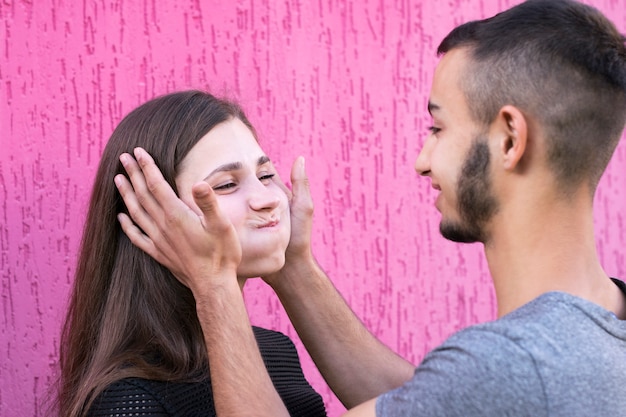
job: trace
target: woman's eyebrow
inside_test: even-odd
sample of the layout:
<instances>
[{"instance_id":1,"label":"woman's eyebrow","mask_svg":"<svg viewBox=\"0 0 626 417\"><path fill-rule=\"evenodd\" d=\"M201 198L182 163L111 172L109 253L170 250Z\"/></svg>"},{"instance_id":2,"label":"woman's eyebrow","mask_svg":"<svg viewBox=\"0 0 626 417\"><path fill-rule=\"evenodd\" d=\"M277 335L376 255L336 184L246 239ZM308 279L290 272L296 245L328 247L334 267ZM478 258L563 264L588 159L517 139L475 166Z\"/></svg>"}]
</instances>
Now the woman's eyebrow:
<instances>
[{"instance_id":1,"label":"woman's eyebrow","mask_svg":"<svg viewBox=\"0 0 626 417\"><path fill-rule=\"evenodd\" d=\"M232 162L220 166L213 170L210 174L206 176L204 180L208 179L215 174L219 172L234 171L242 169L243 166L241 162Z\"/></svg>"},{"instance_id":2,"label":"woman's eyebrow","mask_svg":"<svg viewBox=\"0 0 626 417\"><path fill-rule=\"evenodd\" d=\"M270 158L268 156L264 155L258 158L257 166L260 166L269 162L270 162Z\"/></svg>"},{"instance_id":3,"label":"woman's eyebrow","mask_svg":"<svg viewBox=\"0 0 626 417\"><path fill-rule=\"evenodd\" d=\"M219 172L235 171L242 169L243 165L241 162L231 162L218 167L209 174L204 180L208 179L215 174ZM265 164L271 162L269 157L265 155L262 156L257 159L257 167Z\"/></svg>"}]
</instances>

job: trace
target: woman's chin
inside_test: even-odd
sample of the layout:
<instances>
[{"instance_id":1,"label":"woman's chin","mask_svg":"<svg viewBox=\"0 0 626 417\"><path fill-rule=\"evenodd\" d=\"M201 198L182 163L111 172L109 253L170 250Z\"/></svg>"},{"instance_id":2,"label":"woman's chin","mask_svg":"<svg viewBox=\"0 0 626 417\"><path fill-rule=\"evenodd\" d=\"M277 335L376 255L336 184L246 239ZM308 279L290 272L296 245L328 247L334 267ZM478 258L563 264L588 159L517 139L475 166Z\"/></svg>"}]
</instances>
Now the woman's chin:
<instances>
[{"instance_id":1,"label":"woman's chin","mask_svg":"<svg viewBox=\"0 0 626 417\"><path fill-rule=\"evenodd\" d=\"M241 278L255 278L264 276L278 272L285 265L285 256L283 252L271 257L265 256L250 262L251 261L241 263L237 271L237 275Z\"/></svg>"}]
</instances>

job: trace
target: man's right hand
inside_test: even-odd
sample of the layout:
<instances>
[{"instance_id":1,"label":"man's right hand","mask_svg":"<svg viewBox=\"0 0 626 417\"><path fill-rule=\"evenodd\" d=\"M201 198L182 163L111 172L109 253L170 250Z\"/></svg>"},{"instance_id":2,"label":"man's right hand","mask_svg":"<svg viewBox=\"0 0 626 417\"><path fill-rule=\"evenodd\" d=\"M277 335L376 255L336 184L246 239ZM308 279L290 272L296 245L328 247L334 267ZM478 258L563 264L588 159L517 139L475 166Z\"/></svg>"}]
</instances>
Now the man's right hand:
<instances>
[{"instance_id":1,"label":"man's right hand","mask_svg":"<svg viewBox=\"0 0 626 417\"><path fill-rule=\"evenodd\" d=\"M242 256L241 247L234 227L220 210L214 192L206 182L200 182L194 185L192 190L195 201L201 211L201 215L197 214L178 197L162 175L151 156L141 148L135 148L135 159L129 154L121 154L120 159L131 181L123 175L116 176L115 182L131 217L121 212L118 216L122 228L133 244L141 249L167 268L185 285L190 288L196 297L220 284L220 279L236 279L236 271Z\"/></svg>"}]
</instances>

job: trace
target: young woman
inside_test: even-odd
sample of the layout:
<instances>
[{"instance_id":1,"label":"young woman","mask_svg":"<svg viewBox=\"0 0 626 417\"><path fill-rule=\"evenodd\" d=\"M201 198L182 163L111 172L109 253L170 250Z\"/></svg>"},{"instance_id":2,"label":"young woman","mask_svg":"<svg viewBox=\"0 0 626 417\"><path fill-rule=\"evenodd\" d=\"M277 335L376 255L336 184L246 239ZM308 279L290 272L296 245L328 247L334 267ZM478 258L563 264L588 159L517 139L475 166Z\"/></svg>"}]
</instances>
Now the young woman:
<instances>
[{"instance_id":1,"label":"young woman","mask_svg":"<svg viewBox=\"0 0 626 417\"><path fill-rule=\"evenodd\" d=\"M206 346L192 291L178 280L174 274L131 243L120 227L116 216L126 208L114 184L114 178L125 172L119 158L139 146L153 156L165 179L191 210L201 213L192 196L192 186L199 181L206 181L217 194L220 206L234 227L241 247L241 261L236 271L241 289L248 278L263 276L277 271L283 266L290 233L289 202L281 185L274 179L275 169L257 143L255 132L240 107L197 90L166 95L145 103L126 116L113 133L103 153L94 185L79 255L73 290L61 340L61 376L58 403L60 416L164 416L215 415ZM292 341L281 333L255 327L254 334L272 382L292 416L326 416L322 400L305 379Z\"/></svg>"}]
</instances>

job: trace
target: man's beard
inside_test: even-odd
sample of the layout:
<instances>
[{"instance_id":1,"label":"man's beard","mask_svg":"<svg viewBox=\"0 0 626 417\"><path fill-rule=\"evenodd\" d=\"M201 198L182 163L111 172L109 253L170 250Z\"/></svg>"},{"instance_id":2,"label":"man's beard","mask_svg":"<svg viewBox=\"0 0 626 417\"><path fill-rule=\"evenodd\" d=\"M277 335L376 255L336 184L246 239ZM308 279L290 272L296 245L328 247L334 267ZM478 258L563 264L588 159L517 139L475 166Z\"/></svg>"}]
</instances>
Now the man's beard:
<instances>
[{"instance_id":1,"label":"man's beard","mask_svg":"<svg viewBox=\"0 0 626 417\"><path fill-rule=\"evenodd\" d=\"M457 208L460 221L441 220L440 231L443 237L456 242L467 243L479 242L486 243L489 237L485 229L487 223L498 210L498 203L492 192L489 173L490 161L490 153L486 138L482 135L475 138L462 167L457 186Z\"/></svg>"}]
</instances>

